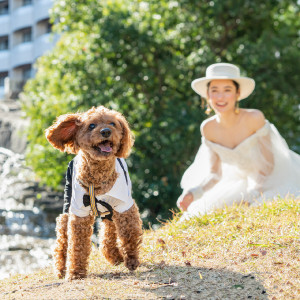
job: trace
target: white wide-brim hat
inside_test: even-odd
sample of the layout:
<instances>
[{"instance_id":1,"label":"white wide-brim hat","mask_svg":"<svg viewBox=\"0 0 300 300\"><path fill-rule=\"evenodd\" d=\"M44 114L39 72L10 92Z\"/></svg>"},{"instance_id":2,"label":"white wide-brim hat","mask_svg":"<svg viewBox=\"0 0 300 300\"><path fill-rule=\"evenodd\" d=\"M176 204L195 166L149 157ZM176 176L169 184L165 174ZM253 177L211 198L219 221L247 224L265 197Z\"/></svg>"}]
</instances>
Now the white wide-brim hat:
<instances>
[{"instance_id":1,"label":"white wide-brim hat","mask_svg":"<svg viewBox=\"0 0 300 300\"><path fill-rule=\"evenodd\" d=\"M207 84L211 81L217 79L228 79L236 81L240 87L240 96L238 100L241 100L249 96L253 91L255 87L255 82L252 78L244 77L240 77L240 69L236 66L232 64L226 63L217 63L209 66L206 70L206 77L199 78L192 81L191 85L194 91L202 97L207 98Z\"/></svg>"}]
</instances>

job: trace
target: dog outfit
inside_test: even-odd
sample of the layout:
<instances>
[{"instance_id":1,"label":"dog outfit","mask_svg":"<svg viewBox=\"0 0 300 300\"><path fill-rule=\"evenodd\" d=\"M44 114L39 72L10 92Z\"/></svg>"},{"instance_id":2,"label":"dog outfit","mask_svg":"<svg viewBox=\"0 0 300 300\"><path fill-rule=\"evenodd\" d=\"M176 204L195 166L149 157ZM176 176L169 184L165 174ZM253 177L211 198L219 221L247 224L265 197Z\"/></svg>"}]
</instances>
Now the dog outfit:
<instances>
[{"instance_id":1,"label":"dog outfit","mask_svg":"<svg viewBox=\"0 0 300 300\"><path fill-rule=\"evenodd\" d=\"M131 195L131 188L132 186L130 178L128 174L128 169L124 159L116 158L115 169L118 174L119 174L114 185L110 191L102 195L96 195L97 200L100 200L106 203L116 211L122 213L130 209L134 202ZM69 163L66 175L66 181L64 197L64 205L63 212L66 213L71 212L79 217L85 217L89 215L92 207L89 204L87 207L83 197L88 194L80 184L77 178L78 170L78 155ZM107 208L98 201L96 204L99 212L102 213L107 212Z\"/></svg>"}]
</instances>

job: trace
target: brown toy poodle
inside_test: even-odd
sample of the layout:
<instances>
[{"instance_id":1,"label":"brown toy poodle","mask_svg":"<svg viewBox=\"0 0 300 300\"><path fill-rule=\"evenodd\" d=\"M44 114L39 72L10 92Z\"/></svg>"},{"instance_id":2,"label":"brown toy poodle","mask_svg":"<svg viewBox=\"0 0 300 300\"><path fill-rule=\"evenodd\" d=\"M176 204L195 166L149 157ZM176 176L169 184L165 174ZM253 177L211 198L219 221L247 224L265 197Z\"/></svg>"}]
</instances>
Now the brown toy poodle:
<instances>
[{"instance_id":1,"label":"brown toy poodle","mask_svg":"<svg viewBox=\"0 0 300 300\"><path fill-rule=\"evenodd\" d=\"M65 275L68 280L83 278L87 275L88 260L91 249L91 239L95 217L100 215L102 220L101 225L101 239L100 243L102 252L110 263L116 265L124 261L126 267L130 270L135 270L139 265L139 250L142 240L142 224L138 209L131 196L131 183L128 173L127 166L124 159L129 155L133 143L133 139L126 119L118 112L100 106L83 113L68 114L58 117L55 123L46 130L46 137L53 146L61 151L78 155L70 162L66 176L66 182L63 214L58 217L56 226L57 238L54 254L55 273L62 279Z\"/></svg>"}]
</instances>

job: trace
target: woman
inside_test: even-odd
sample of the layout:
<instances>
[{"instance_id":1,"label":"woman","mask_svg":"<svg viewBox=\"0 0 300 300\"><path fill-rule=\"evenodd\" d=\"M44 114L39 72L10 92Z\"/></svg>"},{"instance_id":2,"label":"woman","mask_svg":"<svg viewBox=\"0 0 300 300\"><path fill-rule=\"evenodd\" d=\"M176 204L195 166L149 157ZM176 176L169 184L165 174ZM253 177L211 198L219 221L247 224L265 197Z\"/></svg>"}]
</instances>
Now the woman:
<instances>
[{"instance_id":1,"label":"woman","mask_svg":"<svg viewBox=\"0 0 300 300\"><path fill-rule=\"evenodd\" d=\"M285 141L280 135L274 126L267 121L261 111L254 109L239 109L238 102L247 97L254 91L255 83L253 79L240 76L239 68L231 64L223 63L217 63L208 67L206 71L206 77L197 79L192 82L192 89L201 96L207 98L208 110L213 110L215 115L206 120L201 124L202 144L193 163L184 173L181 183L183 191L177 202L177 206L185 212L184 217L207 213L216 208L221 208L227 205L244 201L250 204L259 203L265 200L272 199L279 195L283 197L288 193L300 195L300 156L289 149Z\"/></svg>"}]
</instances>

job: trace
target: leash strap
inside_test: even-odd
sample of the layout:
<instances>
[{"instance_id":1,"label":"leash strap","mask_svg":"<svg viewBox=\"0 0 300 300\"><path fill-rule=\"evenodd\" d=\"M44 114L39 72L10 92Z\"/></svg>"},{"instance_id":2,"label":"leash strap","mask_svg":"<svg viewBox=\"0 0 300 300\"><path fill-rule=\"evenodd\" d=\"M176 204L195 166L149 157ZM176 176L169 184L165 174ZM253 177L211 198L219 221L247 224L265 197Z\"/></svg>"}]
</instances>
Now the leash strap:
<instances>
[{"instance_id":1,"label":"leash strap","mask_svg":"<svg viewBox=\"0 0 300 300\"><path fill-rule=\"evenodd\" d=\"M98 217L98 211L96 205L95 197L94 192L94 186L92 183L89 187L90 203L93 214L96 217Z\"/></svg>"},{"instance_id":2,"label":"leash strap","mask_svg":"<svg viewBox=\"0 0 300 300\"><path fill-rule=\"evenodd\" d=\"M123 170L127 185L128 185L128 183L127 174L123 165L120 158L117 158L118 161L122 169Z\"/></svg>"}]
</instances>

